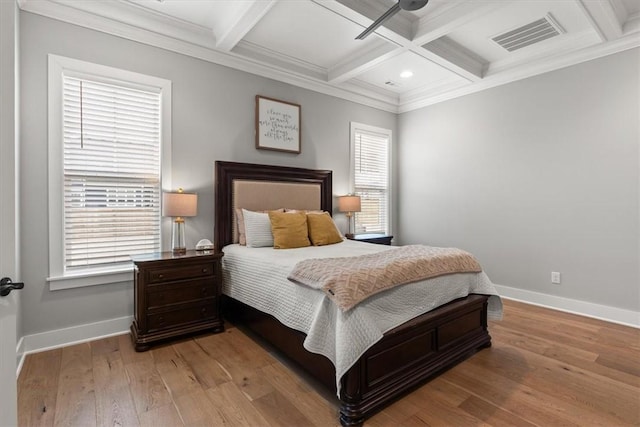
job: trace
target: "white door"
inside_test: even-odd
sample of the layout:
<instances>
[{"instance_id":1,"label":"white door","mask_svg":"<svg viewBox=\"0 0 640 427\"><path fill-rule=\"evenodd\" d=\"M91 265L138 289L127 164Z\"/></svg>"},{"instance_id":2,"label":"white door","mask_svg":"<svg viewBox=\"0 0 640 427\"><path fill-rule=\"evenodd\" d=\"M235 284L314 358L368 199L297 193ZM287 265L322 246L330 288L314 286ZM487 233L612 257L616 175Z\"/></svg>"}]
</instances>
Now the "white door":
<instances>
[{"instance_id":1,"label":"white door","mask_svg":"<svg viewBox=\"0 0 640 427\"><path fill-rule=\"evenodd\" d=\"M15 281L18 273L17 260L18 240L16 236L17 219L16 196L16 136L18 131L16 123L17 116L15 86L16 88L17 46L16 22L18 13L15 1L0 1L0 278L9 277ZM16 359L16 320L19 303L18 292L13 291L5 296L0 296L0 425L5 426L17 425ZM0 293L8 287L0 284Z\"/></svg>"}]
</instances>

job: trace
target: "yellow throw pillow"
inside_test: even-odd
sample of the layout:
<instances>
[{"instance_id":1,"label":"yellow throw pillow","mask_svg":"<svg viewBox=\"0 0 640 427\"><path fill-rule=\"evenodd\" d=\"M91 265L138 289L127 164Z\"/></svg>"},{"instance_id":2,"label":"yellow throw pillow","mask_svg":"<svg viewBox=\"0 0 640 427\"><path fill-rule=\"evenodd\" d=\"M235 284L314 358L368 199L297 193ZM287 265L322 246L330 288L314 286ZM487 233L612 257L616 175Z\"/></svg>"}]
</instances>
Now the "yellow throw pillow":
<instances>
[{"instance_id":1,"label":"yellow throw pillow","mask_svg":"<svg viewBox=\"0 0 640 427\"><path fill-rule=\"evenodd\" d=\"M314 246L328 245L342 242L343 239L328 211L321 214L311 213L307 215L308 233L310 240Z\"/></svg>"},{"instance_id":2,"label":"yellow throw pillow","mask_svg":"<svg viewBox=\"0 0 640 427\"><path fill-rule=\"evenodd\" d=\"M307 222L307 216L304 212L294 213L281 213L270 211L269 215L274 242L274 249L284 249L304 247L311 245L308 237Z\"/></svg>"}]
</instances>

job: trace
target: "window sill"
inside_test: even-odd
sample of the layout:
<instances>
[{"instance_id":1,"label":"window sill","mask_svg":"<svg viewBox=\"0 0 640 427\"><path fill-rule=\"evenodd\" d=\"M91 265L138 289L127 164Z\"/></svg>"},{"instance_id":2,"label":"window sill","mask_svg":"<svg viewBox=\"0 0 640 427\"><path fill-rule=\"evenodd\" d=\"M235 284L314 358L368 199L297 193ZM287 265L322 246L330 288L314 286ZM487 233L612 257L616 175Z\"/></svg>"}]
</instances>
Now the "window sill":
<instances>
[{"instance_id":1,"label":"window sill","mask_svg":"<svg viewBox=\"0 0 640 427\"><path fill-rule=\"evenodd\" d=\"M49 287L51 291L61 290L92 286L133 281L133 265L105 271L86 272L75 274L68 274L64 276L53 276L46 279L49 283Z\"/></svg>"}]
</instances>

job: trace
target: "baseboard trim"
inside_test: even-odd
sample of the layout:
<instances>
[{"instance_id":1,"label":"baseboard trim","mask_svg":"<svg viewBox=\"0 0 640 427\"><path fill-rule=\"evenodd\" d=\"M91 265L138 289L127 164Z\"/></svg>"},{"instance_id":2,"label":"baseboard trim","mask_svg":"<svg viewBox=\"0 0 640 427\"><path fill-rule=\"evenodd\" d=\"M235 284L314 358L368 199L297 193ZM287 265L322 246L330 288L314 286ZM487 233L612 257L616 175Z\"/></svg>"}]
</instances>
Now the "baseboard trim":
<instances>
[{"instance_id":1,"label":"baseboard trim","mask_svg":"<svg viewBox=\"0 0 640 427\"><path fill-rule=\"evenodd\" d=\"M606 321L636 328L640 328L640 312L603 305L557 296L530 291L501 285L495 285L496 291L504 298L575 314L581 315Z\"/></svg>"},{"instance_id":2,"label":"baseboard trim","mask_svg":"<svg viewBox=\"0 0 640 427\"><path fill-rule=\"evenodd\" d=\"M60 329L24 336L17 342L16 353L19 360L17 364L17 376L20 372L26 355L103 338L128 333L130 324L134 320L132 315L118 318ZM640 329L640 312L597 304L541 293L500 285L495 285L497 292L504 298L562 311L594 318Z\"/></svg>"},{"instance_id":3,"label":"baseboard trim","mask_svg":"<svg viewBox=\"0 0 640 427\"><path fill-rule=\"evenodd\" d=\"M16 348L17 368L16 373L16 377L18 377L21 371L24 361L25 356L24 351L24 337L21 337L18 342Z\"/></svg>"},{"instance_id":4,"label":"baseboard trim","mask_svg":"<svg viewBox=\"0 0 640 427\"><path fill-rule=\"evenodd\" d=\"M17 354L23 359L25 355L30 354L94 340L127 333L132 322L134 316L126 316L118 318L60 329L29 335L27 335L21 338Z\"/></svg>"}]
</instances>

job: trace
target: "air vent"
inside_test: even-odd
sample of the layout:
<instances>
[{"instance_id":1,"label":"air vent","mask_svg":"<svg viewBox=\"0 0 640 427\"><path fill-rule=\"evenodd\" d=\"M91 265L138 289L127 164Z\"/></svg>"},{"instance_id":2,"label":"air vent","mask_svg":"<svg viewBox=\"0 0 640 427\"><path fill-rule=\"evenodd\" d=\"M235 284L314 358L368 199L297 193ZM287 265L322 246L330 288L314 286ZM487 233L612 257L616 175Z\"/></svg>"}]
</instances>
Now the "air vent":
<instances>
[{"instance_id":1,"label":"air vent","mask_svg":"<svg viewBox=\"0 0 640 427\"><path fill-rule=\"evenodd\" d=\"M505 49L510 52L520 49L564 33L564 31L557 23L550 14L540 19L510 31L493 37L492 40Z\"/></svg>"},{"instance_id":2,"label":"air vent","mask_svg":"<svg viewBox=\"0 0 640 427\"><path fill-rule=\"evenodd\" d=\"M402 85L391 80L389 80L385 82L385 85L388 85L394 87L399 87Z\"/></svg>"}]
</instances>

